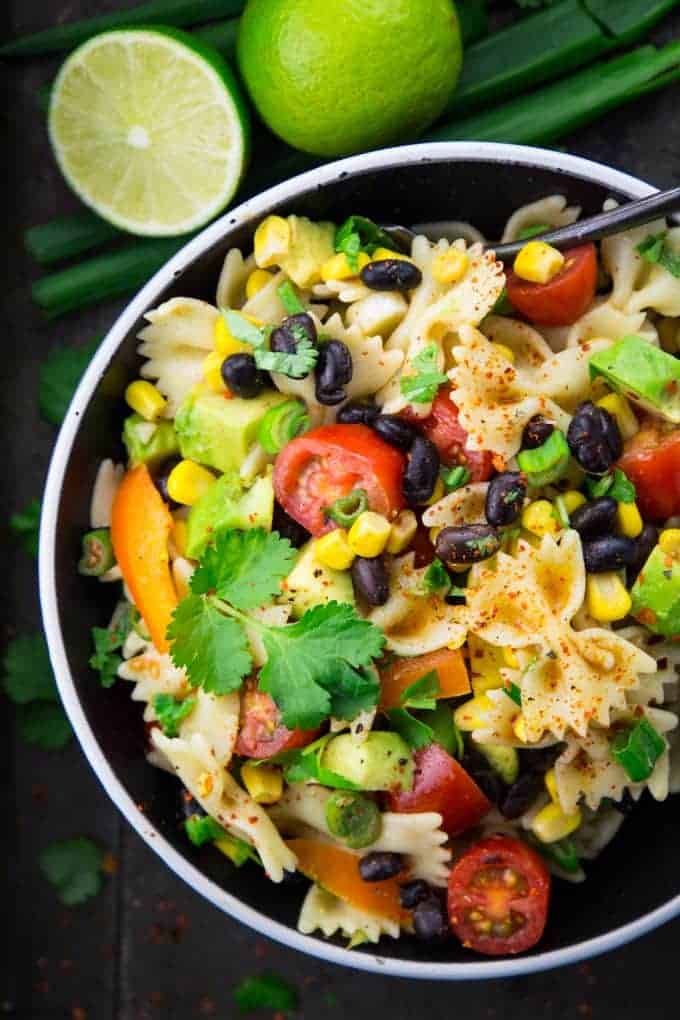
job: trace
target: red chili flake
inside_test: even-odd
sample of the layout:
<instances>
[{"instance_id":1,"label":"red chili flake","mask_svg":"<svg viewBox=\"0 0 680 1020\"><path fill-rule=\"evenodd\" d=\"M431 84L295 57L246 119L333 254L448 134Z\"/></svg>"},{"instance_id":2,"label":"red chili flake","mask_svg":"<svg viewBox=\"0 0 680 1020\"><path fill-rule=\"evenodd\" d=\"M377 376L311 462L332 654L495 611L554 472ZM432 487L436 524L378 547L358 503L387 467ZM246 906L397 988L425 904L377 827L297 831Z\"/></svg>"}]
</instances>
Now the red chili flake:
<instances>
[{"instance_id":1,"label":"red chili flake","mask_svg":"<svg viewBox=\"0 0 680 1020\"><path fill-rule=\"evenodd\" d=\"M117 873L118 869L118 862L115 856L110 852L106 852L102 860L101 870L108 875L113 875Z\"/></svg>"},{"instance_id":2,"label":"red chili flake","mask_svg":"<svg viewBox=\"0 0 680 1020\"><path fill-rule=\"evenodd\" d=\"M74 1006L71 1010L71 1020L87 1020L87 1011L83 1008L79 1006Z\"/></svg>"}]
</instances>

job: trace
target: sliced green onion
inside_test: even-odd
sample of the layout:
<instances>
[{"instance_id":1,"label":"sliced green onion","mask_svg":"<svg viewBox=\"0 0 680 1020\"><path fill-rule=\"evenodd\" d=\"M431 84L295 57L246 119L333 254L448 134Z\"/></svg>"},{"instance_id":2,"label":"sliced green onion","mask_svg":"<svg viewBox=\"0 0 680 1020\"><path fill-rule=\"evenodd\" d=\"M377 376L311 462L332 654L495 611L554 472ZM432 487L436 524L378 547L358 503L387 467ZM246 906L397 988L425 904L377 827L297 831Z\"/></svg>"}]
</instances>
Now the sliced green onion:
<instances>
[{"instance_id":1,"label":"sliced green onion","mask_svg":"<svg viewBox=\"0 0 680 1020\"><path fill-rule=\"evenodd\" d=\"M365 489L355 489L348 495L337 499L331 506L324 509L324 515L341 526L346 528L351 526L358 517L368 509L368 495Z\"/></svg>"},{"instance_id":2,"label":"sliced green onion","mask_svg":"<svg viewBox=\"0 0 680 1020\"><path fill-rule=\"evenodd\" d=\"M109 530L107 527L86 532L82 539L82 555L78 565L78 571L81 575L98 577L103 575L115 565L115 558Z\"/></svg>"},{"instance_id":3,"label":"sliced green onion","mask_svg":"<svg viewBox=\"0 0 680 1020\"><path fill-rule=\"evenodd\" d=\"M440 469L440 475L447 492L452 492L467 484L471 476L469 469L461 464L448 469L444 468Z\"/></svg>"},{"instance_id":4,"label":"sliced green onion","mask_svg":"<svg viewBox=\"0 0 680 1020\"><path fill-rule=\"evenodd\" d=\"M277 289L278 295L286 311L290 315L297 315L305 312L305 308L298 296L291 282L286 279Z\"/></svg>"},{"instance_id":5,"label":"sliced green onion","mask_svg":"<svg viewBox=\"0 0 680 1020\"><path fill-rule=\"evenodd\" d=\"M379 838L382 827L382 815L375 802L363 794L346 791L335 791L325 802L325 818L330 832L352 849L360 849L372 844Z\"/></svg>"},{"instance_id":6,"label":"sliced green onion","mask_svg":"<svg viewBox=\"0 0 680 1020\"><path fill-rule=\"evenodd\" d=\"M258 441L265 451L270 454L277 454L291 440L309 429L310 421L305 404L297 400L291 400L269 409L261 421L258 430Z\"/></svg>"},{"instance_id":7,"label":"sliced green onion","mask_svg":"<svg viewBox=\"0 0 680 1020\"><path fill-rule=\"evenodd\" d=\"M561 527L565 528L569 528L570 524L570 519L563 496L560 495L555 498L553 515L557 520Z\"/></svg>"},{"instance_id":8,"label":"sliced green onion","mask_svg":"<svg viewBox=\"0 0 680 1020\"><path fill-rule=\"evenodd\" d=\"M249 843L226 832L214 841L216 846L223 853L229 858L236 867L240 867L248 861L251 860L261 865L261 860L256 850Z\"/></svg>"},{"instance_id":9,"label":"sliced green onion","mask_svg":"<svg viewBox=\"0 0 680 1020\"><path fill-rule=\"evenodd\" d=\"M456 5L462 40L466 47L486 35L489 27L486 0L456 0Z\"/></svg>"},{"instance_id":10,"label":"sliced green onion","mask_svg":"<svg viewBox=\"0 0 680 1020\"><path fill-rule=\"evenodd\" d=\"M179 27L207 22L240 14L245 4L245 0L151 0L137 7L115 11L108 14L59 25L11 41L0 47L0 56L25 56L56 52L74 47L95 35L115 28L157 24Z\"/></svg>"},{"instance_id":11,"label":"sliced green onion","mask_svg":"<svg viewBox=\"0 0 680 1020\"><path fill-rule=\"evenodd\" d=\"M24 233L24 243L27 250L35 260L41 264L46 265L75 256L91 249L105 244L112 239L121 237L121 232L88 210L83 210L74 214L57 218L47 223L30 228Z\"/></svg>"},{"instance_id":12,"label":"sliced green onion","mask_svg":"<svg viewBox=\"0 0 680 1020\"><path fill-rule=\"evenodd\" d=\"M612 757L624 770L632 782L645 782L651 775L657 761L666 749L666 742L646 718L642 718L629 728L618 733L610 745L610 752Z\"/></svg>"},{"instance_id":13,"label":"sliced green onion","mask_svg":"<svg viewBox=\"0 0 680 1020\"><path fill-rule=\"evenodd\" d=\"M527 227L517 235L517 241L528 240L541 234L547 233L552 229L550 225L543 223Z\"/></svg>"},{"instance_id":14,"label":"sliced green onion","mask_svg":"<svg viewBox=\"0 0 680 1020\"><path fill-rule=\"evenodd\" d=\"M224 837L228 833L211 816L194 814L185 820L185 830L189 839L194 845L199 847L207 843Z\"/></svg>"},{"instance_id":15,"label":"sliced green onion","mask_svg":"<svg viewBox=\"0 0 680 1020\"><path fill-rule=\"evenodd\" d=\"M517 461L521 471L526 474L528 483L532 487L541 487L555 482L561 478L568 468L571 454L565 436L556 428L542 445L534 449L521 451L517 456Z\"/></svg>"}]
</instances>

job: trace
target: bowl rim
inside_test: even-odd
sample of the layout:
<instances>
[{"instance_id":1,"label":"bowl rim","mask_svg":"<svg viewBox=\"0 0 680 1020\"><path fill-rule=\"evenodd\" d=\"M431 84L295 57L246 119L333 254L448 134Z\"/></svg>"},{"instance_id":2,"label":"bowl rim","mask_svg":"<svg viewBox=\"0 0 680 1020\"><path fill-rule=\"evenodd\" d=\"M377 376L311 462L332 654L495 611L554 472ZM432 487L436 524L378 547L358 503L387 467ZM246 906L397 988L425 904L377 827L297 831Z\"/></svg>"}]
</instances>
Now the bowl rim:
<instances>
[{"instance_id":1,"label":"bowl rim","mask_svg":"<svg viewBox=\"0 0 680 1020\"><path fill-rule=\"evenodd\" d=\"M551 170L597 183L634 198L642 198L659 190L640 179L600 163L566 153L527 146L488 142L439 142L390 148L345 158L298 175L251 198L226 213L190 241L157 272L122 311L100 345L75 392L53 449L44 493L39 545L39 588L43 624L60 697L85 756L111 800L140 836L179 877L214 905L238 921L288 947L328 962L382 975L431 980L474 980L520 976L570 964L612 950L650 931L680 914L680 894L648 913L609 932L560 949L525 957L444 963L396 959L373 952L358 953L301 933L249 906L205 876L202 871L176 850L144 815L113 772L82 709L68 662L58 614L55 569L56 528L65 470L85 410L107 366L134 325L175 277L196 259L240 225L307 190L333 182L336 178L406 165L446 162L495 162Z\"/></svg>"}]
</instances>

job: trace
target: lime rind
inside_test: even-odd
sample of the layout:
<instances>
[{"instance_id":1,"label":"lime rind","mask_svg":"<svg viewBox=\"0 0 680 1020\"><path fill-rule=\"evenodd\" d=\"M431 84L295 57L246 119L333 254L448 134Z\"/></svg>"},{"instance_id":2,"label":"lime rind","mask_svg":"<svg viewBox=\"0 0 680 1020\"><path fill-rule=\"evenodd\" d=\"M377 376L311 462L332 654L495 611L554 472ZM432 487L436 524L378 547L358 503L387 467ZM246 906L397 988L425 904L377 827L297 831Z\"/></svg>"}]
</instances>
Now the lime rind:
<instances>
[{"instance_id":1,"label":"lime rind","mask_svg":"<svg viewBox=\"0 0 680 1020\"><path fill-rule=\"evenodd\" d=\"M147 236L174 236L197 230L225 209L238 187L247 161L250 134L248 110L232 71L217 51L177 29L154 27L114 30L89 39L66 60L57 77L50 102L49 133L55 156L65 179L80 199L113 225L132 233Z\"/></svg>"}]
</instances>

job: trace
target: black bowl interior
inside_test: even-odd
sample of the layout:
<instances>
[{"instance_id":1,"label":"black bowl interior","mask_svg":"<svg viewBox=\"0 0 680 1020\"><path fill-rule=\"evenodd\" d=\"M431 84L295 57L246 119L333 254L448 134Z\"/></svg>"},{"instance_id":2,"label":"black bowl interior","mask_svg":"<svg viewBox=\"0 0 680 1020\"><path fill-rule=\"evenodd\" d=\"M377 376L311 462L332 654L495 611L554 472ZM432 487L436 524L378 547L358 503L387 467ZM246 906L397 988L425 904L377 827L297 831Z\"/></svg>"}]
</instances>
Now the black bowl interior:
<instances>
[{"instance_id":1,"label":"black bowl interior","mask_svg":"<svg viewBox=\"0 0 680 1020\"><path fill-rule=\"evenodd\" d=\"M100 689L88 667L90 627L108 622L115 596L111 586L100 586L78 576L75 570L81 535L87 528L90 493L98 463L105 457L123 457L119 438L125 410L121 397L125 384L137 372L136 328L131 331L103 377L83 417L66 470L59 510L56 552L57 595L66 650L77 692L91 727L116 776L134 802L143 805L146 817L159 829L176 850L232 895L284 925L294 928L303 892L294 884L272 885L251 865L237 872L224 857L208 848L197 850L189 845L180 824L178 783L169 775L146 764L144 757L144 728L139 707L130 700L130 687L121 681L111 690ZM476 224L488 238L497 236L505 220L519 205L550 194L563 194L589 214L598 211L608 193L603 186L563 173L522 165L484 161L444 162L424 160L416 164L353 175L341 174L329 183L308 189L293 200L270 210L338 221L356 211L380 221L406 224L443 219L463 219ZM680 797L658 805L645 795L603 857L588 866L588 881L578 887L556 881L550 919L544 939L534 952L558 950L635 920L680 893ZM178 278L154 304L177 294L213 299L222 258L229 247L250 248L255 222L240 225L211 249ZM381 944L381 955L410 960L483 963L453 942L438 950L406 938Z\"/></svg>"}]
</instances>

